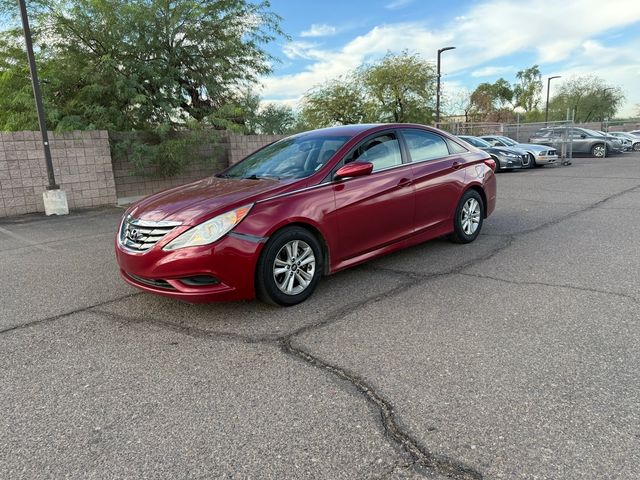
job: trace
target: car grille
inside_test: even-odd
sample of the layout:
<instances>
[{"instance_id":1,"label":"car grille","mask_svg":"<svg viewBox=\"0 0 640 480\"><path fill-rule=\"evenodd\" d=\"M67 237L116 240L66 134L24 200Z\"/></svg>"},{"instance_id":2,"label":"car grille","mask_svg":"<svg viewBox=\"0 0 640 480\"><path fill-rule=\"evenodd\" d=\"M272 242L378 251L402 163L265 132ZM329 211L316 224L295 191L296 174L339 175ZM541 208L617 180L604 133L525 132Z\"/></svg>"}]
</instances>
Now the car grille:
<instances>
[{"instance_id":1,"label":"car grille","mask_svg":"<svg viewBox=\"0 0 640 480\"><path fill-rule=\"evenodd\" d=\"M138 219L128 216L123 220L119 236L120 245L129 250L136 252L145 252L152 248L153 246L176 227L182 224L178 222L158 221L151 221Z\"/></svg>"}]
</instances>

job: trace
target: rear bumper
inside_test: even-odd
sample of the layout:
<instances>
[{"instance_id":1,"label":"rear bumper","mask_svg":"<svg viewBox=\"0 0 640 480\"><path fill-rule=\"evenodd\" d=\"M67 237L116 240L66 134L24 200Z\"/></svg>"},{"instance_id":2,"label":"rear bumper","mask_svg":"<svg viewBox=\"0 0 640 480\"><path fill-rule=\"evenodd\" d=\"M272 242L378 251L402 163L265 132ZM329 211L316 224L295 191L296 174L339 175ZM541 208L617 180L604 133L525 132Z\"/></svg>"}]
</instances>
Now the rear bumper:
<instances>
[{"instance_id":1,"label":"rear bumper","mask_svg":"<svg viewBox=\"0 0 640 480\"><path fill-rule=\"evenodd\" d=\"M228 235L211 245L185 248L174 251L165 251L157 245L144 253L135 253L122 249L116 240L115 251L122 278L131 285L144 291L193 303L204 303L218 301L231 301L255 298L254 273L263 243ZM205 277L211 280L202 284L194 284L193 277Z\"/></svg>"}]
</instances>

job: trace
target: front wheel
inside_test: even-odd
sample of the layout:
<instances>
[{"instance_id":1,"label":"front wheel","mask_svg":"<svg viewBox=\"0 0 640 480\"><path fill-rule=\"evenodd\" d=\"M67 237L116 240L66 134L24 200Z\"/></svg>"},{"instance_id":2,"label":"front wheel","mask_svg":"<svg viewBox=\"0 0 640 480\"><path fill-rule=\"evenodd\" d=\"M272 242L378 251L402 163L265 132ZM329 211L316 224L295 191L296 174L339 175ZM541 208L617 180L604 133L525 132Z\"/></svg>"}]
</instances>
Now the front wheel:
<instances>
[{"instance_id":1,"label":"front wheel","mask_svg":"<svg viewBox=\"0 0 640 480\"><path fill-rule=\"evenodd\" d=\"M492 157L495 163L494 173L498 173L502 171L498 158L494 157Z\"/></svg>"},{"instance_id":2,"label":"front wheel","mask_svg":"<svg viewBox=\"0 0 640 480\"><path fill-rule=\"evenodd\" d=\"M536 166L535 156L533 154L529 154L529 160L530 158L529 167L527 167L531 169L536 168L537 164Z\"/></svg>"},{"instance_id":3,"label":"front wheel","mask_svg":"<svg viewBox=\"0 0 640 480\"><path fill-rule=\"evenodd\" d=\"M273 235L266 245L259 260L256 272L256 293L260 300L277 305L288 306L297 304L307 299L314 291L322 273L323 267L322 249L316 237L307 230L300 227L287 227Z\"/></svg>"},{"instance_id":4,"label":"front wheel","mask_svg":"<svg viewBox=\"0 0 640 480\"><path fill-rule=\"evenodd\" d=\"M454 220L454 231L449 237L451 241L462 244L469 243L475 240L479 234L483 223L484 213L484 204L481 195L475 190L468 190L462 197L456 209Z\"/></svg>"},{"instance_id":5,"label":"front wheel","mask_svg":"<svg viewBox=\"0 0 640 480\"><path fill-rule=\"evenodd\" d=\"M603 144L597 144L592 147L591 152L592 156L598 158L604 158L606 155L606 146Z\"/></svg>"}]
</instances>

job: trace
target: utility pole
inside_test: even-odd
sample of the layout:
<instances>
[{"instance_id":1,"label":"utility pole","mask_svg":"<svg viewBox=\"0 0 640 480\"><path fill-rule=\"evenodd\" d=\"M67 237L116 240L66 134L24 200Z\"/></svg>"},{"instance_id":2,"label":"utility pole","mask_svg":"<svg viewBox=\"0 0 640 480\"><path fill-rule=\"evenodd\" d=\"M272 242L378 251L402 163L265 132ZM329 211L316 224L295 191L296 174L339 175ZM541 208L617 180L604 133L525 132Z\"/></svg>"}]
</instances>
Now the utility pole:
<instances>
[{"instance_id":1,"label":"utility pole","mask_svg":"<svg viewBox=\"0 0 640 480\"><path fill-rule=\"evenodd\" d=\"M553 76L548 78L547 94L546 98L545 119L545 126L547 126L548 118L549 103L550 83L552 79L561 78L561 76Z\"/></svg>"},{"instance_id":2,"label":"utility pole","mask_svg":"<svg viewBox=\"0 0 640 480\"><path fill-rule=\"evenodd\" d=\"M440 105L441 73L441 53L445 51L454 49L457 47L445 47L437 50L437 80L436 103L436 128L440 121Z\"/></svg>"},{"instance_id":3,"label":"utility pole","mask_svg":"<svg viewBox=\"0 0 640 480\"><path fill-rule=\"evenodd\" d=\"M57 214L68 214L68 206L65 192L61 190L55 179L46 124L46 120L38 78L34 54L31 34L26 7L25 0L18 0L24 33L28 59L39 124L47 171L48 179L47 191L43 193L45 208L46 215Z\"/></svg>"}]
</instances>

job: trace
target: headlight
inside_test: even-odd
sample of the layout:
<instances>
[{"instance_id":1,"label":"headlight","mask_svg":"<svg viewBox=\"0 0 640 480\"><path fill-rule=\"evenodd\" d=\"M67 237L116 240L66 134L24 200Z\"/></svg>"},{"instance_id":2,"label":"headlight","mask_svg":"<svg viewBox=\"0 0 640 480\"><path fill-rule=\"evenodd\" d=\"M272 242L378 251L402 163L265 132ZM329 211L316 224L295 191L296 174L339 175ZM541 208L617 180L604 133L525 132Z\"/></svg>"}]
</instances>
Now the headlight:
<instances>
[{"instance_id":1,"label":"headlight","mask_svg":"<svg viewBox=\"0 0 640 480\"><path fill-rule=\"evenodd\" d=\"M503 154L505 157L512 158L518 158L520 157L516 154L510 153L505 153Z\"/></svg>"},{"instance_id":2,"label":"headlight","mask_svg":"<svg viewBox=\"0 0 640 480\"><path fill-rule=\"evenodd\" d=\"M225 235L243 220L252 208L253 204L250 204L220 215L202 223L186 231L173 240L162 249L168 251L176 250L181 248L211 244Z\"/></svg>"}]
</instances>

